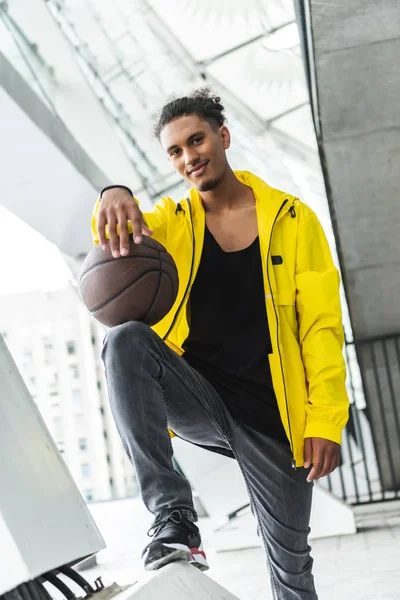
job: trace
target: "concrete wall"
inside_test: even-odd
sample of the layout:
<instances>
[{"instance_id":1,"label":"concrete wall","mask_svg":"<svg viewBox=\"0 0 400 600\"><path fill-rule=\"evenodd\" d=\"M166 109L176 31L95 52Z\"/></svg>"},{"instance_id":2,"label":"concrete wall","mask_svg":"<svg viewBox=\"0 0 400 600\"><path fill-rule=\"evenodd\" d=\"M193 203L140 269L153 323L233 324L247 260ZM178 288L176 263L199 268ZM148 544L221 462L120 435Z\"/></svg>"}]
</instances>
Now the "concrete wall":
<instances>
[{"instance_id":1,"label":"concrete wall","mask_svg":"<svg viewBox=\"0 0 400 600\"><path fill-rule=\"evenodd\" d=\"M398 463L400 403L399 350L373 344L369 340L400 333L400 258L400 212L398 206L400 147L400 71L398 57L400 53L400 13L398 0L360 0L339 0L333 3L322 3L317 0L309 0L310 15L309 26L312 36L315 80L318 104L317 127L321 129L321 143L325 160L325 173L330 191L331 206L346 284L346 291L370 418L384 489L389 490L400 487L400 468Z\"/></svg>"}]
</instances>

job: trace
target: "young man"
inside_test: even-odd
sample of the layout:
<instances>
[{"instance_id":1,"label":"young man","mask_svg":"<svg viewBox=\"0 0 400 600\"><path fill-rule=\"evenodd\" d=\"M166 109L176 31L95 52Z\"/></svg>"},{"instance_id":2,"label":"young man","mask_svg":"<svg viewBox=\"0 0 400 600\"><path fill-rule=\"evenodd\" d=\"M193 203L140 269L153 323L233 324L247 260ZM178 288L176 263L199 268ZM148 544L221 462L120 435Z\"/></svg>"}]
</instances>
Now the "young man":
<instances>
[{"instance_id":1,"label":"young man","mask_svg":"<svg viewBox=\"0 0 400 600\"><path fill-rule=\"evenodd\" d=\"M163 198L150 213L142 214L129 189L117 186L103 190L93 212L92 229L95 243L105 245L108 234L114 257L126 255L131 231L137 244L143 235L153 235L174 257L180 276L179 295L171 312L152 329L141 323L129 322L108 331L103 352L111 406L124 446L135 467L143 502L156 517L151 532L153 537L143 554L146 569L156 569L174 560L185 559L202 569L207 568L189 484L173 467L169 428L182 439L229 455L237 459L247 485L249 499L267 555L275 598L287 600L316 600L308 542L312 482L332 472L339 465L341 433L348 416L338 271L334 266L324 233L314 213L294 196L272 188L250 172L232 172L225 154L231 143L220 99L201 89L190 96L174 100L163 108L155 132L176 171L192 186L187 197L176 205L171 198Z\"/></svg>"}]
</instances>

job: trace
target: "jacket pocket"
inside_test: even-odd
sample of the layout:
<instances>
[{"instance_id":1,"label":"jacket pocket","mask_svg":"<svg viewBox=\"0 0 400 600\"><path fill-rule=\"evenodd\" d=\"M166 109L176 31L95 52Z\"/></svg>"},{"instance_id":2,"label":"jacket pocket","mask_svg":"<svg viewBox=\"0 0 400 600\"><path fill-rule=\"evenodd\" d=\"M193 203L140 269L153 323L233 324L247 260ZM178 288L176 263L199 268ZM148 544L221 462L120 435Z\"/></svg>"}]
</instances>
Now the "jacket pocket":
<instances>
[{"instance_id":1,"label":"jacket pocket","mask_svg":"<svg viewBox=\"0 0 400 600\"><path fill-rule=\"evenodd\" d=\"M295 296L296 292L293 288L293 290L289 289L282 289L276 292L276 304L280 306L287 306L289 305L294 306L295 304Z\"/></svg>"},{"instance_id":2,"label":"jacket pocket","mask_svg":"<svg viewBox=\"0 0 400 600\"><path fill-rule=\"evenodd\" d=\"M277 291L275 298L275 302L279 312L280 321L282 327L289 326L290 330L298 343L299 337L298 324L296 310L296 290L287 288Z\"/></svg>"}]
</instances>

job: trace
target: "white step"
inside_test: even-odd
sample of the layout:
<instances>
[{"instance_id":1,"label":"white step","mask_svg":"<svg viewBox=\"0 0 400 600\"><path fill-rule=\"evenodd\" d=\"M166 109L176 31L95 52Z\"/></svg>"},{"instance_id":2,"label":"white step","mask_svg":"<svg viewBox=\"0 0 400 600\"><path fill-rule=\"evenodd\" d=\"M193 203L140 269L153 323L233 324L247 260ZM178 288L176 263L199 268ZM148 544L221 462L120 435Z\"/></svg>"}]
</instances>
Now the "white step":
<instances>
[{"instance_id":1,"label":"white step","mask_svg":"<svg viewBox=\"0 0 400 600\"><path fill-rule=\"evenodd\" d=\"M218 600L240 600L223 588L209 577L194 567L184 562L174 562L156 571L146 573L140 581L117 596L116 600Z\"/></svg>"}]
</instances>

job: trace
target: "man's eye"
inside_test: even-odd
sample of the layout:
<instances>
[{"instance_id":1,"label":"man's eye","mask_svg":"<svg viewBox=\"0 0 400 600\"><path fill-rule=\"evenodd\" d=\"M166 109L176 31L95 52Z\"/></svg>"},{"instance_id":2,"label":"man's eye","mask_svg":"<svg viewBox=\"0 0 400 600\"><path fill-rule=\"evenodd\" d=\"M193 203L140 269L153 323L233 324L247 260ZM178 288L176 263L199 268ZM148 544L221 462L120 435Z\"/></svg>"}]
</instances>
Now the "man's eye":
<instances>
[{"instance_id":1,"label":"man's eye","mask_svg":"<svg viewBox=\"0 0 400 600\"><path fill-rule=\"evenodd\" d=\"M193 140L194 145L195 144L200 143L202 140L202 138L200 137L196 138Z\"/></svg>"},{"instance_id":2,"label":"man's eye","mask_svg":"<svg viewBox=\"0 0 400 600\"><path fill-rule=\"evenodd\" d=\"M171 152L171 156L177 156L178 152L179 154L179 149L176 149Z\"/></svg>"}]
</instances>

